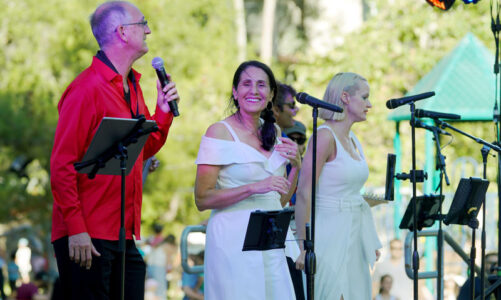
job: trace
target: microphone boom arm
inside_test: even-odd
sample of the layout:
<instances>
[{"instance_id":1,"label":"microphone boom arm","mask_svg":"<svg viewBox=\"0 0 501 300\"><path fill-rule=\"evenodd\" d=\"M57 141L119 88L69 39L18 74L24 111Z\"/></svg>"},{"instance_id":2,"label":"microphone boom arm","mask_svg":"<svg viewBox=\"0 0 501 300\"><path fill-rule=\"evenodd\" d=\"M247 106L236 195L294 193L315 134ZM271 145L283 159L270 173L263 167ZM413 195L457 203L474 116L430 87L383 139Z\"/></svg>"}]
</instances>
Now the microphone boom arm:
<instances>
[{"instance_id":1,"label":"microphone boom arm","mask_svg":"<svg viewBox=\"0 0 501 300\"><path fill-rule=\"evenodd\" d=\"M480 144L482 144L494 150L499 153L501 153L501 148L495 144L489 143L480 138L471 135L457 128L456 128L445 122L437 119L436 121L438 125L442 128L448 128L453 130L471 139Z\"/></svg>"}]
</instances>

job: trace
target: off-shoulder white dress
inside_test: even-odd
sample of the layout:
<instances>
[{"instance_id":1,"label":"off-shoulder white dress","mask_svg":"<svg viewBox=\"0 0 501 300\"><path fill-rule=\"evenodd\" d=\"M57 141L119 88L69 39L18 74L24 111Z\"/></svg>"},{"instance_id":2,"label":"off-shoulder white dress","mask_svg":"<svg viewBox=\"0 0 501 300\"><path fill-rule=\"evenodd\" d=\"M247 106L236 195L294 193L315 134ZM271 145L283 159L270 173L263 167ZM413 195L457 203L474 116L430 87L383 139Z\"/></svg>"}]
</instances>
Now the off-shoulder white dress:
<instances>
[{"instance_id":1,"label":"off-shoulder white dress","mask_svg":"<svg viewBox=\"0 0 501 300\"><path fill-rule=\"evenodd\" d=\"M204 273L204 295L206 300L267 299L295 299L293 287L286 260L284 248L265 251L242 251L246 231L250 213L258 209L263 210L282 210L279 192L270 192L265 194L256 194L223 209L214 209L211 214L207 228ZM282 177L285 173L285 167L287 160L274 150L269 159L252 147L240 141L231 126L226 121L221 121L231 133L233 141L217 139L203 136L200 146L196 164L221 165L216 188L223 189L238 187L243 185L260 181L274 175Z\"/></svg>"}]
</instances>

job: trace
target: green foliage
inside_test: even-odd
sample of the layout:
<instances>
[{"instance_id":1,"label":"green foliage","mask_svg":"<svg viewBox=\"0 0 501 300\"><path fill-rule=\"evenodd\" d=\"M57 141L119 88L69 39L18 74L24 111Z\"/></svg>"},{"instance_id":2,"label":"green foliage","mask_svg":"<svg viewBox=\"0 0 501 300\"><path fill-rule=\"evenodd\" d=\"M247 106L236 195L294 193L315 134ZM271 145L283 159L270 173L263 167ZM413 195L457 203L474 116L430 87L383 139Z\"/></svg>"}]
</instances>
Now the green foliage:
<instances>
[{"instance_id":1,"label":"green foliage","mask_svg":"<svg viewBox=\"0 0 501 300\"><path fill-rule=\"evenodd\" d=\"M57 102L66 87L76 75L89 65L97 47L88 24L88 17L101 1L18 0L4 1L0 16L0 161L0 223L28 220L50 224L50 211L52 200L48 178L50 153L57 119ZM231 79L237 65L234 18L232 1L208 0L187 1L183 0L137 1L153 32L147 39L150 51L134 65L143 75L141 82L150 111L154 111L156 95L155 83L156 78L149 62L157 55L164 59L167 72L172 75L181 96L180 108L181 116L175 119L167 143L157 155L161 162L161 167L149 177L145 186L143 206L143 219L146 232L153 221L167 222L176 233L185 225L196 223L208 216L207 212L199 213L194 206L193 191L196 167L195 161L201 136L210 124L224 117L231 89ZM378 12L369 16L362 28L346 37L344 42L325 57L313 56L306 51L276 51L288 55L287 62L278 59L273 65L277 78L288 81L299 91L304 90L320 97L332 76L339 71L354 71L365 76L371 85L371 99L373 106L368 121L355 129L365 145L371 168L370 185L381 185L384 179L385 157L392 149L394 123L385 120L388 112L383 104L386 99L403 95L470 31L493 50L488 1L468 6L458 3L447 13L432 8L423 1L392 0L365 1ZM282 10L289 6L280 1L277 14L284 17L279 19L279 47L286 47L289 38L295 49L306 49L304 32L288 33L282 21L292 19L291 14ZM33 160L27 167L28 179L9 171L12 161L21 154ZM492 137L491 125L464 124L464 128L488 140ZM454 142L453 156L471 152L467 141L460 139ZM311 124L310 109L303 105L299 118L307 124ZM301 29L304 14L293 27ZM304 1L293 1L298 8L304 8ZM315 14L310 6L305 13L310 16ZM259 49L258 45L249 44L248 49ZM401 126L404 134L407 126Z\"/></svg>"},{"instance_id":2,"label":"green foliage","mask_svg":"<svg viewBox=\"0 0 501 300\"><path fill-rule=\"evenodd\" d=\"M306 90L321 97L329 81L335 73L346 71L356 72L367 78L371 88L370 100L373 106L368 115L368 121L357 125L354 130L365 146L366 154L370 160L371 175L369 179L369 185L380 186L384 185L386 162L386 153L393 152L393 137L395 133L395 123L386 120L389 113L385 106L385 100L402 96L416 84L418 80L428 73L439 60L451 51L468 32L472 32L490 49L495 48L490 28L489 2L483 0L476 5L465 5L459 2L446 13L431 7L424 1L415 1L397 0L393 1L377 0L367 1L375 14L369 16L362 28L346 37L343 44L334 49L325 57L314 57L306 54L300 57L301 62L289 67L289 72L293 72L296 78L295 87L299 90ZM402 166L404 170L409 169L410 153L410 131L406 122L400 125L405 158ZM448 155L447 163L457 157L454 149L458 149L462 153L472 153L471 144L459 138L443 153ZM487 127L492 128L491 124L475 124L466 125L466 131ZM300 116L302 120L308 121L312 118L307 115L311 110L303 106ZM423 149L419 149L421 162L425 163ZM487 136L484 128L482 133L475 131L481 136ZM419 134L418 139L424 136Z\"/></svg>"},{"instance_id":3,"label":"green foliage","mask_svg":"<svg viewBox=\"0 0 501 300\"><path fill-rule=\"evenodd\" d=\"M65 88L77 74L87 67L98 48L90 29L88 18L100 1L70 1L54 0L39 2L33 0L9 1L0 12L0 99L0 196L7 204L0 206L0 222L17 221L43 221L50 224L52 198L48 179L50 155L57 118L57 103ZM154 112L156 97L156 76L149 63L154 56L164 57L166 68L176 82L182 99L180 106L181 116L175 120L166 146L158 155L163 167L152 175L145 188L144 210L145 224L157 219L173 222L197 222L205 216L195 213L192 193L195 166L194 162L200 138L208 125L221 117L226 105L226 95L230 92L232 71L236 65L231 2L212 0L188 1L166 1L145 1L137 4L148 20L153 33L148 37L149 53L135 64L135 68L143 74L142 85L150 110ZM20 155L25 155L34 161L28 165L28 177L21 178L9 171L12 161ZM172 199L179 199L179 212L175 211L172 218L164 218Z\"/></svg>"}]
</instances>

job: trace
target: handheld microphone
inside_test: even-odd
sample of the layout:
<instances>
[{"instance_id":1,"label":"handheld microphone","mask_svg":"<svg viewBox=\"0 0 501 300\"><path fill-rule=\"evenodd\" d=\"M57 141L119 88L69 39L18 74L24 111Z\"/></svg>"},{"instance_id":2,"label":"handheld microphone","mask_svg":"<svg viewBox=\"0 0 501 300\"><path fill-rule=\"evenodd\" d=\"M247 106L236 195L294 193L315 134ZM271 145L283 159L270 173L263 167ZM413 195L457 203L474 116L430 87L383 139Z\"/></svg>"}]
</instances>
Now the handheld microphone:
<instances>
[{"instance_id":1,"label":"handheld microphone","mask_svg":"<svg viewBox=\"0 0 501 300\"><path fill-rule=\"evenodd\" d=\"M431 126L426 124L420 120L418 119L413 120L415 121L414 124L410 124L417 128L423 128L432 132L433 132L436 130L439 134L451 136L452 135L448 132L437 126Z\"/></svg>"},{"instance_id":2,"label":"handheld microphone","mask_svg":"<svg viewBox=\"0 0 501 300\"><path fill-rule=\"evenodd\" d=\"M164 88L169 82L166 72L164 68L164 63L161 57L154 57L152 61L152 65L156 72L158 78L160 82L162 88ZM175 117L179 116L178 106L177 105L177 101L173 100L168 102L169 107L174 116Z\"/></svg>"},{"instance_id":3,"label":"handheld microphone","mask_svg":"<svg viewBox=\"0 0 501 300\"><path fill-rule=\"evenodd\" d=\"M336 105L322 101L303 92L298 92L295 97L298 101L299 102L303 104L307 104L311 106L316 107L322 108L335 112L343 112L343 108L340 107Z\"/></svg>"},{"instance_id":4,"label":"handheld microphone","mask_svg":"<svg viewBox=\"0 0 501 300\"><path fill-rule=\"evenodd\" d=\"M429 111L420 109L416 109L415 112L416 117L421 118L428 118L439 119L437 118L446 119L452 119L450 120L457 119L461 119L461 116L456 114L443 113L439 112Z\"/></svg>"},{"instance_id":5,"label":"handheld microphone","mask_svg":"<svg viewBox=\"0 0 501 300\"><path fill-rule=\"evenodd\" d=\"M430 91L432 92L428 92L410 96L388 100L386 103L387 108L390 109L394 109L400 106L413 102L431 97L435 95L435 91Z\"/></svg>"}]
</instances>

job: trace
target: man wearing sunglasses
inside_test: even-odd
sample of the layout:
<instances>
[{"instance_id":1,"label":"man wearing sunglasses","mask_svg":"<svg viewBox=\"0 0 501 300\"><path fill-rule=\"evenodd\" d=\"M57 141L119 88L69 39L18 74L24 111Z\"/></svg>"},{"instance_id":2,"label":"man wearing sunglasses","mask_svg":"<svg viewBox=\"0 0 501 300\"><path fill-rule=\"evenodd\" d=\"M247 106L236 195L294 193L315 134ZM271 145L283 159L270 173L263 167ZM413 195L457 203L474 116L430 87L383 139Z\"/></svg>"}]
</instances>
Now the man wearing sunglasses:
<instances>
[{"instance_id":1,"label":"man wearing sunglasses","mask_svg":"<svg viewBox=\"0 0 501 300\"><path fill-rule=\"evenodd\" d=\"M299 121L295 120L293 126L289 128L284 129L284 133L292 140L298 144L298 149L301 156L303 156L304 153L306 149L306 139L307 141L306 132L306 128L304 124Z\"/></svg>"},{"instance_id":2,"label":"man wearing sunglasses","mask_svg":"<svg viewBox=\"0 0 501 300\"><path fill-rule=\"evenodd\" d=\"M298 112L298 108L294 99L296 93L295 89L291 86L283 83L278 83L277 95L276 100L273 104L272 110L277 124L280 128L282 132L287 128L293 127L294 123L294 118Z\"/></svg>"},{"instance_id":3,"label":"man wearing sunglasses","mask_svg":"<svg viewBox=\"0 0 501 300\"><path fill-rule=\"evenodd\" d=\"M157 80L157 102L155 115L151 116L145 103L139 81L141 75L132 68L134 62L148 52L146 38L151 32L145 17L137 7L125 1L113 1L101 4L91 16L90 24L100 49L93 59L92 64L71 83L63 94L58 105L59 116L51 159L51 185L54 199L52 229L52 239L60 276L64 299L118 299L120 294L121 274L120 270L122 249L118 245L120 222L121 176L97 175L92 181L84 174L77 174L73 166L75 162L81 161L103 117L128 118L139 118L142 114L148 119L155 120L160 131L152 132L126 180L125 201L125 299L144 299L145 264L134 242L134 238L140 239L140 231L142 192L142 169L143 161L155 154L165 143L173 117L167 102L180 100L174 83L170 82L163 89Z\"/></svg>"}]
</instances>

